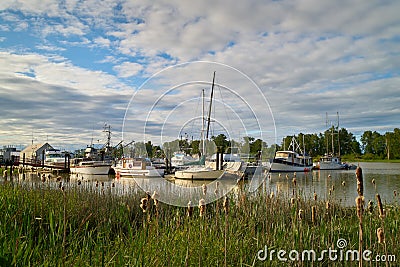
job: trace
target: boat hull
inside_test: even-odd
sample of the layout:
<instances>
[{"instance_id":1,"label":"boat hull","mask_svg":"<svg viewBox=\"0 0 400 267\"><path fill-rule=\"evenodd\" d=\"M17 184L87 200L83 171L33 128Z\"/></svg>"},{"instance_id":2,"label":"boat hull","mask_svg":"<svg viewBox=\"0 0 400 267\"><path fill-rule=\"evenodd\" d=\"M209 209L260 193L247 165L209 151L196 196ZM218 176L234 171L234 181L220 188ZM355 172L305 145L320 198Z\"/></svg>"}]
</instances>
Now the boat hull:
<instances>
[{"instance_id":1,"label":"boat hull","mask_svg":"<svg viewBox=\"0 0 400 267\"><path fill-rule=\"evenodd\" d=\"M311 165L293 165L285 163L283 163L273 162L270 167L270 172L307 172L311 171L313 166Z\"/></svg>"},{"instance_id":2,"label":"boat hull","mask_svg":"<svg viewBox=\"0 0 400 267\"><path fill-rule=\"evenodd\" d=\"M163 176L163 170L161 169L150 169L140 170L130 169L118 168L114 168L115 172L117 177L132 178L159 178ZM162 174L161 172L162 170Z\"/></svg>"},{"instance_id":3,"label":"boat hull","mask_svg":"<svg viewBox=\"0 0 400 267\"><path fill-rule=\"evenodd\" d=\"M74 166L70 168L70 172L73 173L83 174L92 175L106 175L109 173L111 166L112 165L100 165L98 166Z\"/></svg>"},{"instance_id":4,"label":"boat hull","mask_svg":"<svg viewBox=\"0 0 400 267\"><path fill-rule=\"evenodd\" d=\"M178 179L184 179L203 180L214 180L219 178L226 172L223 170L198 170L194 171L190 170L184 170L180 171L176 171L175 174L175 178Z\"/></svg>"}]
</instances>

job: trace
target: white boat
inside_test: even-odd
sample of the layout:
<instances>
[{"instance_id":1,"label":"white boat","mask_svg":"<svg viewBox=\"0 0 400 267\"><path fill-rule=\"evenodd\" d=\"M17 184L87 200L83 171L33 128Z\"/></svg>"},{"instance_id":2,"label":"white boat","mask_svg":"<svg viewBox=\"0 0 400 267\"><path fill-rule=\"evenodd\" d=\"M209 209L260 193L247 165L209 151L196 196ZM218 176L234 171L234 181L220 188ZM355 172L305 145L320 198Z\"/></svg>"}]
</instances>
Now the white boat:
<instances>
[{"instance_id":1,"label":"white boat","mask_svg":"<svg viewBox=\"0 0 400 267\"><path fill-rule=\"evenodd\" d=\"M177 168L187 167L188 166L198 161L198 160L187 154L184 152L180 151L178 152L174 152L174 156L171 159L171 166Z\"/></svg>"},{"instance_id":2,"label":"white boat","mask_svg":"<svg viewBox=\"0 0 400 267\"><path fill-rule=\"evenodd\" d=\"M81 174L94 175L105 175L109 174L111 167L112 163L108 161L103 161L93 160L86 158L75 158L71 160L70 172L73 173Z\"/></svg>"},{"instance_id":3,"label":"white boat","mask_svg":"<svg viewBox=\"0 0 400 267\"><path fill-rule=\"evenodd\" d=\"M199 163L203 163L202 165L189 167L189 168L182 170L175 171L175 178L180 179L206 180L214 180L220 178L224 175L226 171L222 169L214 168L209 164L205 164L206 146L206 141L208 138L210 122L212 102L213 98L214 85L215 79L215 72L214 72L211 90L211 93L209 109L207 123L207 133L205 133L205 128L204 103L204 89L202 92L202 120L201 139L202 149L201 147L202 156L200 159Z\"/></svg>"},{"instance_id":4,"label":"white boat","mask_svg":"<svg viewBox=\"0 0 400 267\"><path fill-rule=\"evenodd\" d=\"M123 177L130 178L128 177L137 178L152 178L150 177L158 178L164 176L164 169L156 169L152 164L150 160L145 158L124 158L120 159L114 168L113 166L117 178Z\"/></svg>"},{"instance_id":5,"label":"white boat","mask_svg":"<svg viewBox=\"0 0 400 267\"><path fill-rule=\"evenodd\" d=\"M290 145L293 150L286 150L276 151L274 159L271 160L270 165L270 172L307 172L312 170L313 166L312 157L303 152L297 154L296 150L300 147L299 146L294 136Z\"/></svg>"},{"instance_id":6,"label":"white boat","mask_svg":"<svg viewBox=\"0 0 400 267\"><path fill-rule=\"evenodd\" d=\"M316 166L317 169L324 170L336 170L345 169L346 167L341 161L340 157L329 154L330 155L325 155L322 157L320 159Z\"/></svg>"},{"instance_id":7,"label":"white boat","mask_svg":"<svg viewBox=\"0 0 400 267\"><path fill-rule=\"evenodd\" d=\"M44 165L48 166L63 167L65 166L66 160L65 153L63 153L58 149L50 149L45 151L45 158Z\"/></svg>"}]
</instances>

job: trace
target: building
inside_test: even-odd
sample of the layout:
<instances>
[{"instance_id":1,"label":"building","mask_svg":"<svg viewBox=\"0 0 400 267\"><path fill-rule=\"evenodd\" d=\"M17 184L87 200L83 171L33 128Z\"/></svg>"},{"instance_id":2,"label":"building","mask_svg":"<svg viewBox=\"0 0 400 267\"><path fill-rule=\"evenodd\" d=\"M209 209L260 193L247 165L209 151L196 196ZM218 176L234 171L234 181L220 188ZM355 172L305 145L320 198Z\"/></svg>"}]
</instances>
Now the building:
<instances>
[{"instance_id":1,"label":"building","mask_svg":"<svg viewBox=\"0 0 400 267\"><path fill-rule=\"evenodd\" d=\"M47 143L43 143L45 144L33 144L27 147L20 152L20 159L21 163L25 158L25 162L36 162L34 163L43 162L45 159L45 151L47 150L54 149L52 146Z\"/></svg>"},{"instance_id":2,"label":"building","mask_svg":"<svg viewBox=\"0 0 400 267\"><path fill-rule=\"evenodd\" d=\"M13 162L18 162L19 160L20 155L20 151L15 148L17 147L9 146L3 146L2 150L1 148L0 151L0 163Z\"/></svg>"}]
</instances>

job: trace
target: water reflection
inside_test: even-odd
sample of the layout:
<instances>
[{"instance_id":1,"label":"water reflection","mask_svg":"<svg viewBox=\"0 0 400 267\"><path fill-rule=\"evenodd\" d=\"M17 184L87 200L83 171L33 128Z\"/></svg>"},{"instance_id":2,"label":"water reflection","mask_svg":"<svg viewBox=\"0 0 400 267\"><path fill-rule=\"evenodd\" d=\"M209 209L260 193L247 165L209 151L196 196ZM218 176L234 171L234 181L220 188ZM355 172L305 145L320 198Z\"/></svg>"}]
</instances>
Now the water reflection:
<instances>
[{"instance_id":1,"label":"water reflection","mask_svg":"<svg viewBox=\"0 0 400 267\"><path fill-rule=\"evenodd\" d=\"M56 189L62 185L85 188L92 190L109 190L113 193L124 194L147 191L151 193L157 191L179 202L184 207L190 198L194 204L202 197L209 201L227 193L231 190L237 191L236 179L227 178L219 182L217 188L216 183L208 184L207 195L204 195L202 185L211 181L167 179L161 178L123 178L117 179L113 176L101 175L75 175L29 172L16 174L5 182L17 182L35 189L44 186ZM345 206L354 206L354 200L357 195L357 187L354 170L341 170L339 171L314 171L307 173L296 173L296 187L293 182L294 173L270 173L263 184L261 190L268 195L273 191L275 195L279 194L289 198L295 193L312 200L315 192L320 200L332 200ZM380 193L383 202L392 203L398 200L393 191L400 192L400 163L364 163L359 164L363 168L364 186L364 194L366 203L370 200L375 201L375 194ZM253 187L247 181L244 188ZM0 183L4 183L6 179L2 178ZM371 183L374 178L375 184ZM180 190L186 188L190 190Z\"/></svg>"}]
</instances>

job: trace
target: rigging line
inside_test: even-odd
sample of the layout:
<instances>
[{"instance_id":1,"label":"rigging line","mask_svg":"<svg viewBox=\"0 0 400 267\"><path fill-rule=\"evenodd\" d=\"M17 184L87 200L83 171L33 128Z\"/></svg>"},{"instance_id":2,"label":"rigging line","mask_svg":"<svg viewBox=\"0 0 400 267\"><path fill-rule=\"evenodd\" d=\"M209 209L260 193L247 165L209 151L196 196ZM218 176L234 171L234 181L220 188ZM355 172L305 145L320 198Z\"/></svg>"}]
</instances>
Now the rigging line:
<instances>
[{"instance_id":1,"label":"rigging line","mask_svg":"<svg viewBox=\"0 0 400 267\"><path fill-rule=\"evenodd\" d=\"M195 112L193 118L194 118L199 115L196 114L198 114L199 106L201 105L202 93L201 91L200 93L200 97L197 99L199 99L196 106ZM195 130L194 125L196 120L192 120L191 125L190 134L191 132L193 137L194 134L194 128ZM197 126L196 129L198 128Z\"/></svg>"},{"instance_id":2,"label":"rigging line","mask_svg":"<svg viewBox=\"0 0 400 267\"><path fill-rule=\"evenodd\" d=\"M218 88L220 93L221 101L223 105L225 114L227 119L228 125L228 127L229 131L233 132L233 131L230 118L228 114L227 110L223 97L222 91L220 86L218 84ZM230 135L229 133L226 134ZM229 136L226 137L229 138Z\"/></svg>"}]
</instances>

